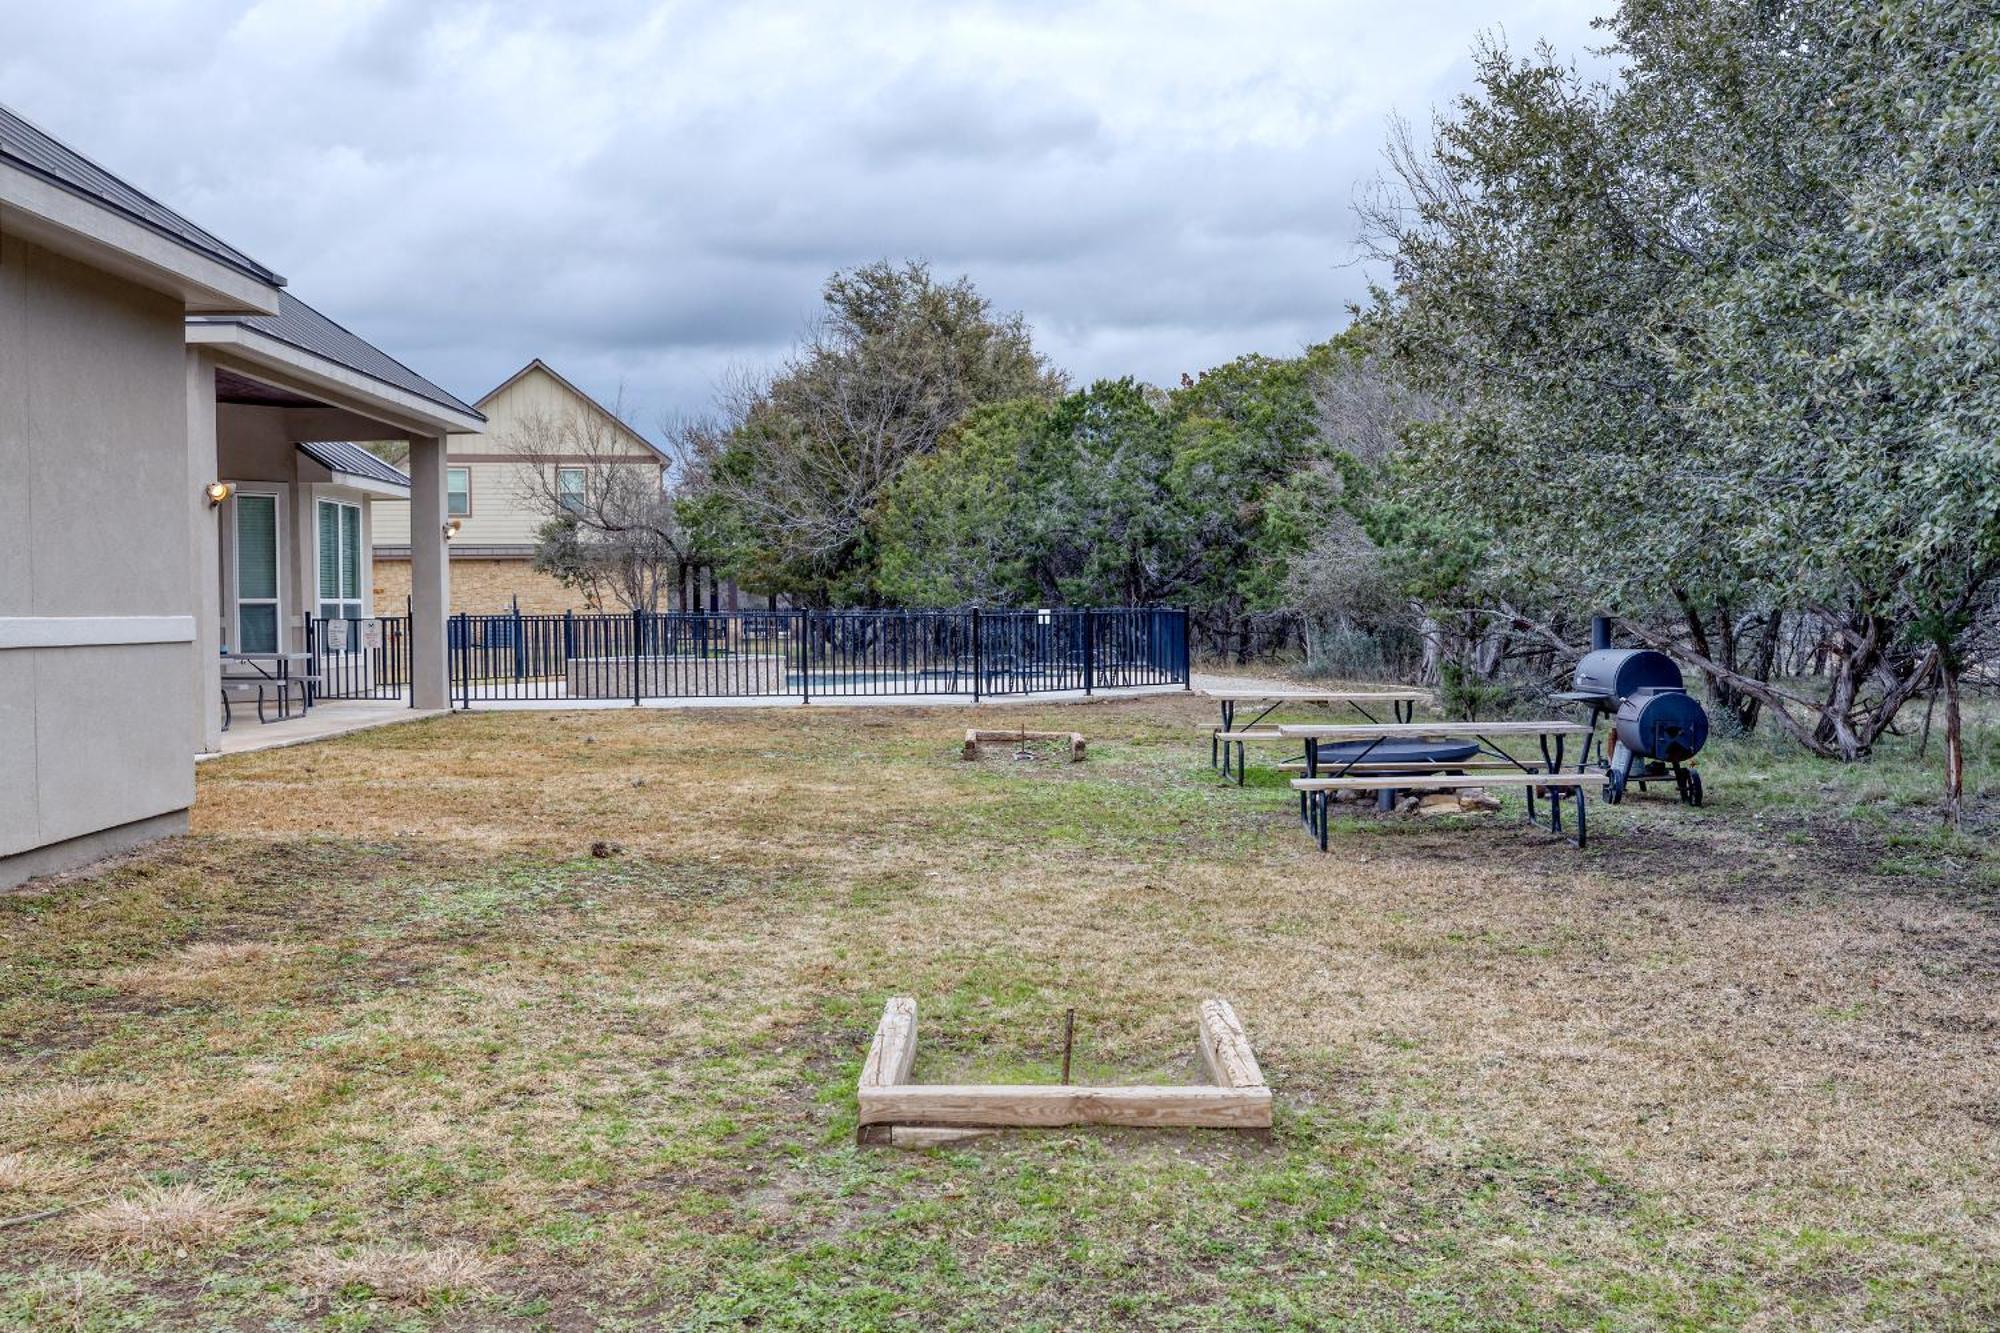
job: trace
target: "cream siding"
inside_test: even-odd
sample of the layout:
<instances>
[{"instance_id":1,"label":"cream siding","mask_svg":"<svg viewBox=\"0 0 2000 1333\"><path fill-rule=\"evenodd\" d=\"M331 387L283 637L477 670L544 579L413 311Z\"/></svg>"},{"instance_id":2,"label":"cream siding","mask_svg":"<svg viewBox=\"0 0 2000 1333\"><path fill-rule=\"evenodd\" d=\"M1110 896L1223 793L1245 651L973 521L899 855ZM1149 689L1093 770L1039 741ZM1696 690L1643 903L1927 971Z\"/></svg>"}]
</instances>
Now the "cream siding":
<instances>
[{"instance_id":1,"label":"cream siding","mask_svg":"<svg viewBox=\"0 0 2000 1333\"><path fill-rule=\"evenodd\" d=\"M490 422L484 437L453 437L448 465L470 470L470 510L453 542L462 547L531 546L540 527L549 517L534 483L534 465L507 458L502 461L483 461L497 455L511 455L519 443L525 442L534 423L597 410L554 377L536 365L477 404ZM410 543L408 503L381 499L372 508L375 545L402 548ZM621 452L635 460L633 465L659 469L659 455L634 436ZM554 463L539 465L552 486Z\"/></svg>"}]
</instances>

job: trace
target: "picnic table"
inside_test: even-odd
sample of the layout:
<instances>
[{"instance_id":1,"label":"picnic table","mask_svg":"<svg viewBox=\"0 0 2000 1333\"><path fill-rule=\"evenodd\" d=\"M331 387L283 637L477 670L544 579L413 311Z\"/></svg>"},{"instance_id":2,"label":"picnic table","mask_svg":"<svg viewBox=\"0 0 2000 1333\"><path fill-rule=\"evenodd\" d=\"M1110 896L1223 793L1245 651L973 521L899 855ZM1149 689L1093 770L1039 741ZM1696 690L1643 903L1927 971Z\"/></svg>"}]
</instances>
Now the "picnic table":
<instances>
[{"instance_id":1,"label":"picnic table","mask_svg":"<svg viewBox=\"0 0 2000 1333\"><path fill-rule=\"evenodd\" d=\"M224 652L219 655L225 664L222 676L224 711L224 730L228 727L228 699L231 686L255 686L257 691L259 720L263 722L264 687L269 686L275 693L281 719L289 716L292 689L298 687L301 714L310 710L313 678L311 672L312 654L304 652ZM232 672L227 664L239 664L243 669ZM304 669L294 672L293 665L298 664Z\"/></svg>"},{"instance_id":2,"label":"picnic table","mask_svg":"<svg viewBox=\"0 0 2000 1333\"><path fill-rule=\"evenodd\" d=\"M1211 767L1218 767L1226 778L1230 773L1229 751L1232 741L1236 748L1236 777L1239 785L1243 783L1245 747L1247 741L1270 741L1282 739L1275 728L1259 729L1259 725L1280 707L1290 704L1351 707L1372 723L1379 721L1369 707L1387 708L1396 722L1407 723L1413 716L1416 703L1430 699L1429 692L1417 689L1358 691L1220 689L1202 691L1219 705L1221 726L1211 734ZM1263 704L1263 708L1239 728L1236 724L1238 706Z\"/></svg>"},{"instance_id":3,"label":"picnic table","mask_svg":"<svg viewBox=\"0 0 2000 1333\"><path fill-rule=\"evenodd\" d=\"M1567 789L1575 796L1579 848L1584 835L1583 787L1586 780L1581 761L1573 774L1563 773L1567 738L1590 735L1591 728L1575 721L1436 722L1357 725L1284 724L1276 728L1280 735L1305 743L1306 776L1291 783L1300 796L1300 818L1326 850L1330 793L1340 789L1390 791L1424 787L1491 785L1525 787L1530 821L1535 819L1535 795L1539 787L1549 798L1551 831L1562 833L1559 791ZM1512 766L1515 772L1477 778L1465 775L1459 761L1389 765L1368 763L1368 755L1387 741L1475 742L1479 753ZM1541 754L1540 766L1506 751L1494 738L1535 737ZM1330 743L1346 747L1335 761L1336 771L1321 773L1321 746Z\"/></svg>"}]
</instances>

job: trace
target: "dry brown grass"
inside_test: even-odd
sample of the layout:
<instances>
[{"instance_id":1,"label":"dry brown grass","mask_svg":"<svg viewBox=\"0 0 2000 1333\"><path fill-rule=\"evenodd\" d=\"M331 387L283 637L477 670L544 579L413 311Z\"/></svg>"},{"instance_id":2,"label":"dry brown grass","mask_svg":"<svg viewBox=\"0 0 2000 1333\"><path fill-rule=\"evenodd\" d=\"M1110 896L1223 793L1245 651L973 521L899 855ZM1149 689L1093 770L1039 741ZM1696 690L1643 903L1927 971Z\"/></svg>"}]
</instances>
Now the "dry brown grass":
<instances>
[{"instance_id":1,"label":"dry brown grass","mask_svg":"<svg viewBox=\"0 0 2000 1333\"><path fill-rule=\"evenodd\" d=\"M1587 855L1497 819L1457 828L1356 818L1326 857L1309 848L1278 788L1222 789L1195 753L1204 704L1173 699L1077 710L473 715L204 766L195 837L108 886L79 885L16 937L54 958L94 941L61 984L105 999L24 1004L14 1038L46 1063L0 1073L0 1150L89 1143L92 1166L71 1193L247 1153L311 1205L284 1232L314 1293L362 1289L414 1306L444 1291L492 1292L505 1253L509 1288L582 1293L599 1309L727 1311L749 1289L768 1323L947 1323L969 1311L1089 1327L1104 1310L1037 1284L1079 1264L1141 1324L1181 1308L1280 1323L1281 1306L1233 1307L1242 1290L1299 1290L1312 1317L1363 1309L1384 1326L1430 1319L1384 1272L1453 1296L1464 1325L1820 1323L1969 1323L1993 1307L2000 1064L1994 1048L2000 930L1979 895L1877 875L1845 830L1777 823L1722 775L1701 813L1650 802L1603 814ZM1196 1078L1185 1035L1197 1000L1223 994L1239 1009L1278 1095L1279 1133L1268 1148L1191 1136L1002 1136L961 1155L857 1158L848 1142L852 1073L884 995L916 994L926 1021L918 1078L1045 1076L1056 1015L1075 1004L1083 1066L1125 1083ZM1085 730L1093 751L1084 765L963 764L956 752L968 724ZM952 1263L857 1315L837 1301L942 1252ZM379 1236L464 1236L436 1249L382 1247ZM806 1252L839 1274L821 1282L782 1267ZM299 1319L299 1303L232 1313Z\"/></svg>"},{"instance_id":2,"label":"dry brown grass","mask_svg":"<svg viewBox=\"0 0 2000 1333\"><path fill-rule=\"evenodd\" d=\"M188 1251L212 1245L225 1239L252 1214L250 1206L243 1198L221 1195L191 1184L186 1183L162 1186L150 1185L91 1207L70 1219L65 1229L70 1239L80 1248L97 1254L171 1250Z\"/></svg>"},{"instance_id":3,"label":"dry brown grass","mask_svg":"<svg viewBox=\"0 0 2000 1333\"><path fill-rule=\"evenodd\" d=\"M0 1153L0 1194L41 1197L58 1194L72 1185L78 1177L78 1171L71 1163L34 1152L9 1151Z\"/></svg>"},{"instance_id":4,"label":"dry brown grass","mask_svg":"<svg viewBox=\"0 0 2000 1333\"><path fill-rule=\"evenodd\" d=\"M206 1002L259 1003L297 994L310 979L300 977L298 963L302 951L296 947L264 940L223 941L198 941L160 960L114 971L106 980L129 994L173 1004Z\"/></svg>"},{"instance_id":5,"label":"dry brown grass","mask_svg":"<svg viewBox=\"0 0 2000 1333\"><path fill-rule=\"evenodd\" d=\"M1889 898L1814 905L1791 897L1810 860L1796 849L1742 844L1743 829L1714 829L1735 844L1719 857L1676 837L1675 856L1697 858L1682 872L1668 858L1635 861L1605 829L1598 858L1579 858L1505 825L1354 840L1321 859L1272 814L1225 813L1267 830L1260 839L1211 862L1044 847L996 859L977 848L915 847L899 833L989 802L976 765L948 774L964 713L469 716L447 722L451 744L416 743L416 726L385 746L320 752L310 797L279 798L299 769L284 753L249 757L205 793L200 828L297 829L297 814L368 837L410 837L572 856L607 834L641 857L698 850L715 860L812 867L836 885L924 875L893 918L804 916L775 931L757 900L712 904L700 936L681 945L698 968L745 969L780 991L818 966L865 992L904 987L928 941L948 936L959 950L1017 953L1065 994L1118 996L1117 1048L1136 1051L1178 1032L1195 997L1231 994L1276 1068L1338 1059L1347 1082L1393 1089L1421 1076L1427 1109L1534 1155L1601 1154L1631 1162L1640 1183L1735 1225L1788 1218L1804 1201L1864 1179L1903 1180L1924 1162L1957 1163L1923 1189L1870 1194L1817 1221L1955 1225L1982 1170L2000 1171L1994 1136L1970 1111L1993 1104L1990 995L1937 965L1992 929L1984 916L1940 903ZM924 763L851 769L784 761L801 742L836 752L884 745L924 753ZM1100 705L1074 724L1115 739L1147 714L1205 715L1205 704ZM867 976L834 965L837 952L880 959ZM991 710L988 725L1037 725ZM1972 1080L1935 1078L1941 1061Z\"/></svg>"},{"instance_id":6,"label":"dry brown grass","mask_svg":"<svg viewBox=\"0 0 2000 1333\"><path fill-rule=\"evenodd\" d=\"M30 1081L0 1093L0 1142L29 1144L86 1143L115 1123L135 1091L127 1085L61 1079L53 1081Z\"/></svg>"},{"instance_id":7,"label":"dry brown grass","mask_svg":"<svg viewBox=\"0 0 2000 1333\"><path fill-rule=\"evenodd\" d=\"M318 1246L299 1255L296 1266L301 1277L313 1287L330 1293L358 1285L385 1299L417 1304L447 1293L474 1294L489 1291L500 1267L497 1262L461 1244L432 1247L370 1245L345 1253Z\"/></svg>"}]
</instances>

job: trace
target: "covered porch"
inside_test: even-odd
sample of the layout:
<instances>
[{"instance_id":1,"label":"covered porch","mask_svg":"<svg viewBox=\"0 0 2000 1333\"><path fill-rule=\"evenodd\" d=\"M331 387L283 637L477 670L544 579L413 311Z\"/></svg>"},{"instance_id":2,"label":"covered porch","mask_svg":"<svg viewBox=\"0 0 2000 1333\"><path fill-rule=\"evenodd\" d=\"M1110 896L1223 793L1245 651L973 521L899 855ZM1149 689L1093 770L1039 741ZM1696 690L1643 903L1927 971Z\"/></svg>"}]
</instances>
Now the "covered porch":
<instances>
[{"instance_id":1,"label":"covered porch","mask_svg":"<svg viewBox=\"0 0 2000 1333\"><path fill-rule=\"evenodd\" d=\"M387 721L385 709L408 715L449 707L446 623L450 600L445 459L448 436L482 431L480 413L290 295L276 315L188 320L189 434L196 457L212 457L211 480L200 493L192 560L198 603L196 619L198 749L204 755L279 744ZM412 586L406 603L378 607L373 592L371 509L377 499L410 501ZM354 441L406 442L407 473Z\"/></svg>"}]
</instances>

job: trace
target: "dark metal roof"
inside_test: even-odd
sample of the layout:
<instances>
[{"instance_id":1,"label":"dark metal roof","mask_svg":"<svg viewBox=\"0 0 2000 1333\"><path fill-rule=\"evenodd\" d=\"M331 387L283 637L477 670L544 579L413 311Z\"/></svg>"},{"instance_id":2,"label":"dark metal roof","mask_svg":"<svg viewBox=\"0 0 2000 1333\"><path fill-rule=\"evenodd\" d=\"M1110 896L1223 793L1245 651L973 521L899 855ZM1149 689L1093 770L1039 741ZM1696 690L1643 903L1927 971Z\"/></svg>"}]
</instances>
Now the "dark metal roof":
<instances>
[{"instance_id":1,"label":"dark metal roof","mask_svg":"<svg viewBox=\"0 0 2000 1333\"><path fill-rule=\"evenodd\" d=\"M188 322L195 325L210 324L239 325L338 364L367 377L482 421L484 415L290 294L280 292L280 311L275 315L192 316Z\"/></svg>"},{"instance_id":2,"label":"dark metal roof","mask_svg":"<svg viewBox=\"0 0 2000 1333\"><path fill-rule=\"evenodd\" d=\"M283 286L285 279L163 205L28 122L4 105L0 105L0 157L25 171L122 216L208 258L271 286Z\"/></svg>"},{"instance_id":3,"label":"dark metal roof","mask_svg":"<svg viewBox=\"0 0 2000 1333\"><path fill-rule=\"evenodd\" d=\"M410 479L404 472L357 445L342 441L299 442L298 448L331 471L358 476L405 488L410 487Z\"/></svg>"}]
</instances>

